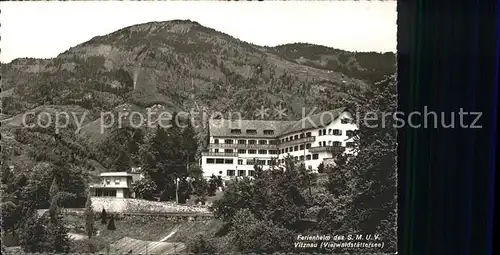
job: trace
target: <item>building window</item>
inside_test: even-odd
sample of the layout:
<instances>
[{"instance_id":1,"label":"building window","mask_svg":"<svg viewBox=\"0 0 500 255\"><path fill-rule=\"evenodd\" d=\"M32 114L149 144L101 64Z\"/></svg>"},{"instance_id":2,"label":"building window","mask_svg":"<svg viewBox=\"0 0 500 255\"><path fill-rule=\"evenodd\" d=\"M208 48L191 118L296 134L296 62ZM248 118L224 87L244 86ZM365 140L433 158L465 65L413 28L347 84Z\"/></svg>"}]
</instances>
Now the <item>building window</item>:
<instances>
[{"instance_id":1,"label":"building window","mask_svg":"<svg viewBox=\"0 0 500 255\"><path fill-rule=\"evenodd\" d=\"M332 131L332 129L328 129L328 134L331 135Z\"/></svg>"},{"instance_id":2,"label":"building window","mask_svg":"<svg viewBox=\"0 0 500 255\"><path fill-rule=\"evenodd\" d=\"M334 143L333 141L333 146L336 147L341 147L341 142L337 141L335 141Z\"/></svg>"},{"instance_id":3,"label":"building window","mask_svg":"<svg viewBox=\"0 0 500 255\"><path fill-rule=\"evenodd\" d=\"M284 143L285 141L285 139L281 139L281 143Z\"/></svg>"},{"instance_id":4,"label":"building window","mask_svg":"<svg viewBox=\"0 0 500 255\"><path fill-rule=\"evenodd\" d=\"M259 140L259 144L262 145L266 145L267 144L267 140Z\"/></svg>"},{"instance_id":5,"label":"building window","mask_svg":"<svg viewBox=\"0 0 500 255\"><path fill-rule=\"evenodd\" d=\"M222 158L217 158L216 160L216 164L223 164L224 163L224 159Z\"/></svg>"},{"instance_id":6,"label":"building window","mask_svg":"<svg viewBox=\"0 0 500 255\"><path fill-rule=\"evenodd\" d=\"M294 136L294 140L296 140L300 137L297 135L296 135Z\"/></svg>"},{"instance_id":7,"label":"building window","mask_svg":"<svg viewBox=\"0 0 500 255\"><path fill-rule=\"evenodd\" d=\"M323 146L326 146L326 141L323 141Z\"/></svg>"},{"instance_id":8,"label":"building window","mask_svg":"<svg viewBox=\"0 0 500 255\"><path fill-rule=\"evenodd\" d=\"M270 140L269 143L271 145L276 145L277 144L277 140Z\"/></svg>"},{"instance_id":9,"label":"building window","mask_svg":"<svg viewBox=\"0 0 500 255\"><path fill-rule=\"evenodd\" d=\"M255 163L255 160L247 160L246 163L248 165L255 165L256 161Z\"/></svg>"},{"instance_id":10,"label":"building window","mask_svg":"<svg viewBox=\"0 0 500 255\"><path fill-rule=\"evenodd\" d=\"M115 184L119 184L120 183L120 179L115 179Z\"/></svg>"},{"instance_id":11,"label":"building window","mask_svg":"<svg viewBox=\"0 0 500 255\"><path fill-rule=\"evenodd\" d=\"M222 175L222 171L219 171L219 175Z\"/></svg>"},{"instance_id":12,"label":"building window","mask_svg":"<svg viewBox=\"0 0 500 255\"><path fill-rule=\"evenodd\" d=\"M300 138L304 138L305 135L302 133L300 136Z\"/></svg>"},{"instance_id":13,"label":"building window","mask_svg":"<svg viewBox=\"0 0 500 255\"><path fill-rule=\"evenodd\" d=\"M257 165L265 165L266 163L266 161L264 160L257 160Z\"/></svg>"},{"instance_id":14,"label":"building window","mask_svg":"<svg viewBox=\"0 0 500 255\"><path fill-rule=\"evenodd\" d=\"M302 161L304 160L304 156L302 155L298 158Z\"/></svg>"},{"instance_id":15,"label":"building window","mask_svg":"<svg viewBox=\"0 0 500 255\"><path fill-rule=\"evenodd\" d=\"M285 153L285 149L281 149L281 154L284 154Z\"/></svg>"},{"instance_id":16,"label":"building window","mask_svg":"<svg viewBox=\"0 0 500 255\"><path fill-rule=\"evenodd\" d=\"M300 150L304 150L305 148L305 146L304 145L300 145Z\"/></svg>"},{"instance_id":17,"label":"building window","mask_svg":"<svg viewBox=\"0 0 500 255\"><path fill-rule=\"evenodd\" d=\"M244 149L238 149L238 153L243 154L247 153L246 152L246 150Z\"/></svg>"},{"instance_id":18,"label":"building window","mask_svg":"<svg viewBox=\"0 0 500 255\"><path fill-rule=\"evenodd\" d=\"M206 161L207 164L214 164L215 163L215 159L211 158L207 158Z\"/></svg>"},{"instance_id":19,"label":"building window","mask_svg":"<svg viewBox=\"0 0 500 255\"><path fill-rule=\"evenodd\" d=\"M241 129L231 129L231 134L241 134Z\"/></svg>"},{"instance_id":20,"label":"building window","mask_svg":"<svg viewBox=\"0 0 500 255\"><path fill-rule=\"evenodd\" d=\"M248 143L251 144L256 144L256 140L248 140Z\"/></svg>"},{"instance_id":21,"label":"building window","mask_svg":"<svg viewBox=\"0 0 500 255\"><path fill-rule=\"evenodd\" d=\"M321 136L322 134L322 130L319 130L318 132L318 136Z\"/></svg>"},{"instance_id":22,"label":"building window","mask_svg":"<svg viewBox=\"0 0 500 255\"><path fill-rule=\"evenodd\" d=\"M233 144L233 140L231 139L226 139L224 142L224 143L229 144Z\"/></svg>"},{"instance_id":23,"label":"building window","mask_svg":"<svg viewBox=\"0 0 500 255\"><path fill-rule=\"evenodd\" d=\"M235 176L235 170L227 170L227 176Z\"/></svg>"},{"instance_id":24,"label":"building window","mask_svg":"<svg viewBox=\"0 0 500 255\"><path fill-rule=\"evenodd\" d=\"M219 144L219 140L218 139L214 139L214 144Z\"/></svg>"},{"instance_id":25,"label":"building window","mask_svg":"<svg viewBox=\"0 0 500 255\"><path fill-rule=\"evenodd\" d=\"M311 160L311 155L306 155L306 160Z\"/></svg>"},{"instance_id":26,"label":"building window","mask_svg":"<svg viewBox=\"0 0 500 255\"><path fill-rule=\"evenodd\" d=\"M294 151L298 151L299 150L299 146L294 146Z\"/></svg>"},{"instance_id":27,"label":"building window","mask_svg":"<svg viewBox=\"0 0 500 255\"><path fill-rule=\"evenodd\" d=\"M326 135L326 131L327 132L325 128L323 131L323 135Z\"/></svg>"},{"instance_id":28,"label":"building window","mask_svg":"<svg viewBox=\"0 0 500 255\"><path fill-rule=\"evenodd\" d=\"M334 129L333 131L333 135L337 135L337 136L342 134L342 131L338 129Z\"/></svg>"},{"instance_id":29,"label":"building window","mask_svg":"<svg viewBox=\"0 0 500 255\"><path fill-rule=\"evenodd\" d=\"M219 152L219 149L214 149L214 152L217 153Z\"/></svg>"},{"instance_id":30,"label":"building window","mask_svg":"<svg viewBox=\"0 0 500 255\"><path fill-rule=\"evenodd\" d=\"M289 151L291 152L295 151L293 149L293 147L289 147Z\"/></svg>"},{"instance_id":31,"label":"building window","mask_svg":"<svg viewBox=\"0 0 500 255\"><path fill-rule=\"evenodd\" d=\"M254 176L255 172L254 174L254 170L248 170L248 176Z\"/></svg>"},{"instance_id":32,"label":"building window","mask_svg":"<svg viewBox=\"0 0 500 255\"><path fill-rule=\"evenodd\" d=\"M256 150L252 149L250 149L249 151L248 149L248 154L256 154Z\"/></svg>"},{"instance_id":33,"label":"building window","mask_svg":"<svg viewBox=\"0 0 500 255\"><path fill-rule=\"evenodd\" d=\"M259 149L258 154L267 154L267 150L260 150Z\"/></svg>"},{"instance_id":34,"label":"building window","mask_svg":"<svg viewBox=\"0 0 500 255\"><path fill-rule=\"evenodd\" d=\"M332 143L332 141L328 141L328 142L329 147Z\"/></svg>"},{"instance_id":35,"label":"building window","mask_svg":"<svg viewBox=\"0 0 500 255\"><path fill-rule=\"evenodd\" d=\"M269 154L279 154L278 151L279 150L271 150L270 149Z\"/></svg>"},{"instance_id":36,"label":"building window","mask_svg":"<svg viewBox=\"0 0 500 255\"><path fill-rule=\"evenodd\" d=\"M233 164L233 159L225 159L225 162L223 163L228 164Z\"/></svg>"},{"instance_id":37,"label":"building window","mask_svg":"<svg viewBox=\"0 0 500 255\"><path fill-rule=\"evenodd\" d=\"M313 154L312 156L313 160L315 160L319 158L319 154Z\"/></svg>"},{"instance_id":38,"label":"building window","mask_svg":"<svg viewBox=\"0 0 500 255\"><path fill-rule=\"evenodd\" d=\"M253 129L248 129L246 130L247 134L253 134L251 135L257 134L257 130Z\"/></svg>"},{"instance_id":39,"label":"building window","mask_svg":"<svg viewBox=\"0 0 500 255\"><path fill-rule=\"evenodd\" d=\"M245 176L245 170L238 170L238 176Z\"/></svg>"},{"instance_id":40,"label":"building window","mask_svg":"<svg viewBox=\"0 0 500 255\"><path fill-rule=\"evenodd\" d=\"M341 118L341 123L344 124L348 124L350 121L350 119L348 118L343 118L342 120Z\"/></svg>"},{"instance_id":41,"label":"building window","mask_svg":"<svg viewBox=\"0 0 500 255\"><path fill-rule=\"evenodd\" d=\"M238 161L238 165L242 165L243 164L243 160L242 159L238 159L237 163Z\"/></svg>"},{"instance_id":42,"label":"building window","mask_svg":"<svg viewBox=\"0 0 500 255\"><path fill-rule=\"evenodd\" d=\"M238 144L246 144L246 140L238 140Z\"/></svg>"},{"instance_id":43,"label":"building window","mask_svg":"<svg viewBox=\"0 0 500 255\"><path fill-rule=\"evenodd\" d=\"M267 135L273 135L274 134L274 130L264 130L264 134Z\"/></svg>"},{"instance_id":44,"label":"building window","mask_svg":"<svg viewBox=\"0 0 500 255\"><path fill-rule=\"evenodd\" d=\"M285 153L288 153L288 148L285 148Z\"/></svg>"},{"instance_id":45,"label":"building window","mask_svg":"<svg viewBox=\"0 0 500 255\"><path fill-rule=\"evenodd\" d=\"M346 142L346 147L351 148L355 147L354 146L354 142Z\"/></svg>"},{"instance_id":46,"label":"building window","mask_svg":"<svg viewBox=\"0 0 500 255\"><path fill-rule=\"evenodd\" d=\"M267 160L267 165L272 165L272 160Z\"/></svg>"},{"instance_id":47,"label":"building window","mask_svg":"<svg viewBox=\"0 0 500 255\"><path fill-rule=\"evenodd\" d=\"M310 149L311 148L311 144L309 143L307 144L306 145L306 149Z\"/></svg>"},{"instance_id":48,"label":"building window","mask_svg":"<svg viewBox=\"0 0 500 255\"><path fill-rule=\"evenodd\" d=\"M311 137L312 133L311 135L311 132L307 132L306 135L306 137Z\"/></svg>"},{"instance_id":49,"label":"building window","mask_svg":"<svg viewBox=\"0 0 500 255\"><path fill-rule=\"evenodd\" d=\"M106 184L110 184L111 182L111 180L110 179L106 179Z\"/></svg>"},{"instance_id":50,"label":"building window","mask_svg":"<svg viewBox=\"0 0 500 255\"><path fill-rule=\"evenodd\" d=\"M233 153L233 149L225 149L224 152L227 153Z\"/></svg>"}]
</instances>

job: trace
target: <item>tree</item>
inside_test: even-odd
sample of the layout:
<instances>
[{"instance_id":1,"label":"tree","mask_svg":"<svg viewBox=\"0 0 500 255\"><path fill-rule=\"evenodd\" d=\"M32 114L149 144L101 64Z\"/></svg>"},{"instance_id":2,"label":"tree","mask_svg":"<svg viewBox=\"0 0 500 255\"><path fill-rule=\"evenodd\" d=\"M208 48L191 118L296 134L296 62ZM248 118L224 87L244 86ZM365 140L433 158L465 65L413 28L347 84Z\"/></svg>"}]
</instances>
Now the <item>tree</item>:
<instances>
[{"instance_id":1,"label":"tree","mask_svg":"<svg viewBox=\"0 0 500 255\"><path fill-rule=\"evenodd\" d=\"M49 195L51 199L53 199L55 195L59 192L59 188L57 184L57 180L54 176L52 183L51 187L50 185Z\"/></svg>"},{"instance_id":2,"label":"tree","mask_svg":"<svg viewBox=\"0 0 500 255\"><path fill-rule=\"evenodd\" d=\"M100 216L101 220L101 224L107 224L107 214L105 209L103 207L103 209Z\"/></svg>"},{"instance_id":3,"label":"tree","mask_svg":"<svg viewBox=\"0 0 500 255\"><path fill-rule=\"evenodd\" d=\"M184 151L184 159L187 164L192 164L190 163L196 162L196 154L198 150L198 141L196 133L192 125L191 121L185 121L185 126L182 131L182 148Z\"/></svg>"},{"instance_id":4,"label":"tree","mask_svg":"<svg viewBox=\"0 0 500 255\"><path fill-rule=\"evenodd\" d=\"M119 172L130 171L131 167L131 160L128 152L122 149L119 153L114 163L114 171Z\"/></svg>"},{"instance_id":5,"label":"tree","mask_svg":"<svg viewBox=\"0 0 500 255\"><path fill-rule=\"evenodd\" d=\"M215 175L212 175L209 180L208 185L208 195L211 196L215 196L217 189L218 185L217 184L217 179Z\"/></svg>"},{"instance_id":6,"label":"tree","mask_svg":"<svg viewBox=\"0 0 500 255\"><path fill-rule=\"evenodd\" d=\"M64 225L62 219L53 222L49 222L47 228L46 233L47 239L49 243L49 251L55 253L68 253L70 250L70 240L68 234L68 229Z\"/></svg>"},{"instance_id":7,"label":"tree","mask_svg":"<svg viewBox=\"0 0 500 255\"><path fill-rule=\"evenodd\" d=\"M87 200L85 206L85 213L84 211L86 227L85 229L89 239L91 238L94 232L94 213L92 205L92 202L90 194L87 196Z\"/></svg>"},{"instance_id":8,"label":"tree","mask_svg":"<svg viewBox=\"0 0 500 255\"><path fill-rule=\"evenodd\" d=\"M157 189L156 183L153 181L148 178L150 177L145 177L145 178L139 180L139 181L135 182L133 186L133 190L137 198L139 198L148 200L152 200L154 199L153 194Z\"/></svg>"},{"instance_id":9,"label":"tree","mask_svg":"<svg viewBox=\"0 0 500 255\"><path fill-rule=\"evenodd\" d=\"M107 227L108 230L114 230L116 229L114 221L114 217L111 213Z\"/></svg>"},{"instance_id":10,"label":"tree","mask_svg":"<svg viewBox=\"0 0 500 255\"><path fill-rule=\"evenodd\" d=\"M11 231L14 236L15 234L15 228L16 224L20 219L18 214L17 213L18 208L17 207L12 201L1 202L1 222L2 232L6 232Z\"/></svg>"},{"instance_id":11,"label":"tree","mask_svg":"<svg viewBox=\"0 0 500 255\"><path fill-rule=\"evenodd\" d=\"M334 168L327 171L329 175L329 182L327 188L335 201L335 205L326 203L318 220L318 228L325 233L330 233L338 231L362 232L366 233L379 231L385 233L393 233L387 240L394 245L396 234L394 226L396 211L396 181L397 131L394 126L394 119L385 117L386 112L395 112L397 107L397 100L395 77L391 77L374 85L371 91L364 95L364 101L358 109L360 117L370 113L378 118L373 121L361 121L355 137L356 149L356 155L352 157L339 157ZM388 252L394 252L397 247L388 245L383 249Z\"/></svg>"},{"instance_id":12,"label":"tree","mask_svg":"<svg viewBox=\"0 0 500 255\"><path fill-rule=\"evenodd\" d=\"M216 254L217 252L216 246L215 246L207 236L201 234L197 234L192 238L189 239L187 243L187 248L190 253L195 254Z\"/></svg>"},{"instance_id":13,"label":"tree","mask_svg":"<svg viewBox=\"0 0 500 255\"><path fill-rule=\"evenodd\" d=\"M239 252L246 254L250 253L265 254L269 254L277 252L283 253L293 251L293 244L296 234L292 231L274 223L272 221L260 220L255 217L248 209L244 209L237 212L233 220L233 223L229 234L231 242Z\"/></svg>"},{"instance_id":14,"label":"tree","mask_svg":"<svg viewBox=\"0 0 500 255\"><path fill-rule=\"evenodd\" d=\"M192 181L193 191L194 195L198 196L197 197L195 202L197 203L202 202L200 203L205 204L208 188L208 184L205 178L201 177L198 177Z\"/></svg>"},{"instance_id":15,"label":"tree","mask_svg":"<svg viewBox=\"0 0 500 255\"><path fill-rule=\"evenodd\" d=\"M325 166L323 162L321 162L318 166L317 170L319 174L320 173L324 173L325 171Z\"/></svg>"},{"instance_id":16,"label":"tree","mask_svg":"<svg viewBox=\"0 0 500 255\"><path fill-rule=\"evenodd\" d=\"M180 178L179 185L178 195L179 203L184 204L190 197L191 191L192 193L191 186L186 177L182 177L184 178Z\"/></svg>"},{"instance_id":17,"label":"tree","mask_svg":"<svg viewBox=\"0 0 500 255\"><path fill-rule=\"evenodd\" d=\"M26 221L21 228L19 235L19 243L23 250L29 252L34 253L48 251L49 245L46 241L46 236L43 218L39 218L36 212L32 212L34 213L28 217Z\"/></svg>"}]
</instances>

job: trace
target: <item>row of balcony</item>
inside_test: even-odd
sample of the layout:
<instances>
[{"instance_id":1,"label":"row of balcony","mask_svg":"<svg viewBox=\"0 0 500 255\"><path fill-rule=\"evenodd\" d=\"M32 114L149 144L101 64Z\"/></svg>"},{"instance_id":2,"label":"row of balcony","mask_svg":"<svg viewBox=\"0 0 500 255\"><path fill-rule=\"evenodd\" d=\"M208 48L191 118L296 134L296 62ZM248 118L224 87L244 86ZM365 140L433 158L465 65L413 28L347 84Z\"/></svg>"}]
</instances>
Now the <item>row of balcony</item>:
<instances>
[{"instance_id":1,"label":"row of balcony","mask_svg":"<svg viewBox=\"0 0 500 255\"><path fill-rule=\"evenodd\" d=\"M304 137L299 139L288 141L284 143L280 143L279 145L273 144L250 144L244 143L246 144L234 143L233 144L225 143L209 144L209 148L243 148L250 149L248 148L269 149L273 149L300 144L309 143L315 142L315 137L311 136L309 137Z\"/></svg>"},{"instance_id":2,"label":"row of balcony","mask_svg":"<svg viewBox=\"0 0 500 255\"><path fill-rule=\"evenodd\" d=\"M346 148L345 147L331 146L317 146L315 147L308 148L309 152L315 153L313 152L330 152L335 154L339 154L344 152Z\"/></svg>"},{"instance_id":3,"label":"row of balcony","mask_svg":"<svg viewBox=\"0 0 500 255\"><path fill-rule=\"evenodd\" d=\"M334 154L339 154L344 152L346 148L345 147L331 146L319 146L315 147L312 147L307 150L311 153L320 152L330 152ZM238 157L239 154L236 152L232 153L222 152L202 152L202 156L221 156L234 157Z\"/></svg>"},{"instance_id":4,"label":"row of balcony","mask_svg":"<svg viewBox=\"0 0 500 255\"><path fill-rule=\"evenodd\" d=\"M225 144L209 144L209 148L240 148L253 149L251 148L260 149L276 149L277 147L276 145L272 144L229 144L223 143Z\"/></svg>"}]
</instances>

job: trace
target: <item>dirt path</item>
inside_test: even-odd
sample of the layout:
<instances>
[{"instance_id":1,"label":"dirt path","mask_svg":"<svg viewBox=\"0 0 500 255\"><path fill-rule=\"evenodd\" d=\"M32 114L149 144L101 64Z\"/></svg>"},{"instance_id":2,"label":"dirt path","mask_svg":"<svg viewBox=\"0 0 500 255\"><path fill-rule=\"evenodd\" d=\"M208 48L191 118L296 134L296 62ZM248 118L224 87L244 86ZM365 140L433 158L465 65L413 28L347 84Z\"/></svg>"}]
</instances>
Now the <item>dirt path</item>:
<instances>
[{"instance_id":1,"label":"dirt path","mask_svg":"<svg viewBox=\"0 0 500 255\"><path fill-rule=\"evenodd\" d=\"M166 237L162 238L159 242L164 242L166 241L176 233L179 229L179 228L177 225Z\"/></svg>"}]
</instances>

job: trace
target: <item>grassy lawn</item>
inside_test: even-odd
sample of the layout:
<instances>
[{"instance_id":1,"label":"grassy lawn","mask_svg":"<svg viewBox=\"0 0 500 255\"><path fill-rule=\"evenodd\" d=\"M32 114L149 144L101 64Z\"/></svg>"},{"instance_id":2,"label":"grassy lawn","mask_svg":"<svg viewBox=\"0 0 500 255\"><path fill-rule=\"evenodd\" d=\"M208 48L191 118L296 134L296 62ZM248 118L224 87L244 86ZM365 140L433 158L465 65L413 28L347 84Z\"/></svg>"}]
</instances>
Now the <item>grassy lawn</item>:
<instances>
[{"instance_id":1,"label":"grassy lawn","mask_svg":"<svg viewBox=\"0 0 500 255\"><path fill-rule=\"evenodd\" d=\"M206 203L208 204L212 204L213 202L222 198L224 193L223 191L216 191L216 192L215 196L207 196L206 199ZM197 196L192 195L190 199L186 202L186 205L194 205L195 203L194 201L196 200Z\"/></svg>"},{"instance_id":2,"label":"grassy lawn","mask_svg":"<svg viewBox=\"0 0 500 255\"><path fill-rule=\"evenodd\" d=\"M119 219L115 221L116 230L107 230L106 225L101 224L100 221L95 221L94 227L100 231L99 236L92 237L91 240L86 239L84 240L74 240L72 246L72 252L80 253L89 252L89 243L93 246L92 252L98 251L126 236L147 241L158 241L160 240L169 234L177 223L176 223L162 219L153 220L149 218L136 218L134 219ZM72 223L77 225L84 226L84 221L83 217L73 216L66 216L65 219L68 223ZM70 232L82 233L81 231L72 231Z\"/></svg>"}]
</instances>

